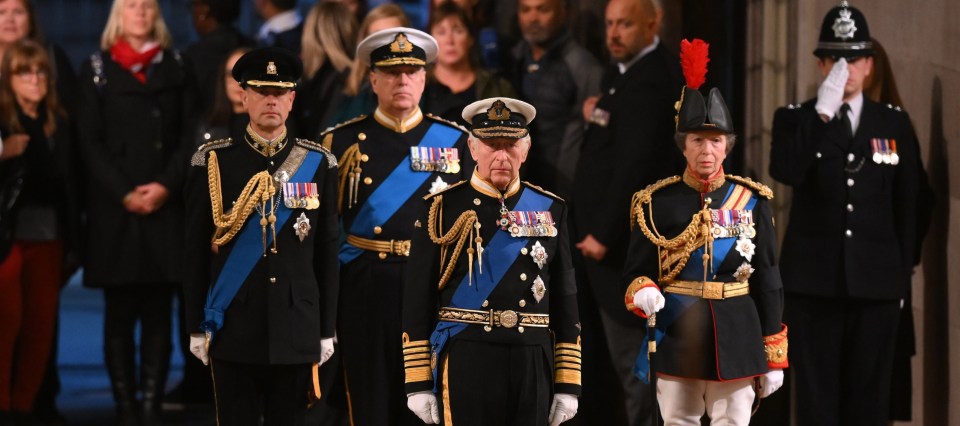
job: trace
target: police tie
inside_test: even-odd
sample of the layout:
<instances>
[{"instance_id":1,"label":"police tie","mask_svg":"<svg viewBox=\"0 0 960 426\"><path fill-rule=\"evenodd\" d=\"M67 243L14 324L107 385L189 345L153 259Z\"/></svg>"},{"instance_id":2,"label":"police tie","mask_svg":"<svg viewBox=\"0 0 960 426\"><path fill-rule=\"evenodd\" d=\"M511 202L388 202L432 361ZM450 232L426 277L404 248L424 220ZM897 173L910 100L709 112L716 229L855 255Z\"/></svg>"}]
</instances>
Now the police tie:
<instances>
[{"instance_id":1,"label":"police tie","mask_svg":"<svg viewBox=\"0 0 960 426\"><path fill-rule=\"evenodd\" d=\"M846 142L849 144L853 140L853 135L852 124L849 115L851 108L847 103L843 103L840 109L840 119L844 130L844 134L846 138Z\"/></svg>"}]
</instances>

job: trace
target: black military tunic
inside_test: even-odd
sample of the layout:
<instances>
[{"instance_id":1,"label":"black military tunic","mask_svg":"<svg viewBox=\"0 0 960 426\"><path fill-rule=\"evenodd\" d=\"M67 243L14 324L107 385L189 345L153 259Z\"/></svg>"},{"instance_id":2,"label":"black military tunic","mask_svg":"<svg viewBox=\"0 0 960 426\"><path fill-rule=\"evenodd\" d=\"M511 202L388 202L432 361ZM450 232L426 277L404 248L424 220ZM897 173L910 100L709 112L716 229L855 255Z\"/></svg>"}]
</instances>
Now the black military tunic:
<instances>
[{"instance_id":1,"label":"black military tunic","mask_svg":"<svg viewBox=\"0 0 960 426\"><path fill-rule=\"evenodd\" d=\"M677 176L661 181L636 194L633 209L634 223L624 276L628 287L626 297L627 307L643 317L642 311L633 306L633 295L642 288L656 284L664 294L666 305L657 315L657 327L664 333L656 351L655 373L690 379L727 381L761 375L770 369L786 367L786 333L782 330L783 292L775 255L776 238L768 199L773 196L769 188L745 179L723 174L708 183L691 176L689 170L683 177ZM671 286L703 284L704 276L708 282L723 283L727 289L723 299L712 299L695 295L672 293ZM680 239L689 234L692 248L700 248L687 254L682 250L661 249L651 238ZM701 226L708 226L714 238L711 253L711 265L705 276L702 259L704 242ZM731 297L730 288L737 283L748 283L746 292ZM700 221L692 228L687 228L703 213L702 208L711 214L711 222ZM671 279L665 276L676 267L683 268ZM722 239L734 244L724 251ZM742 237L735 234L748 228L753 228ZM684 266L678 263L680 256L689 259ZM752 197L755 205L748 204Z\"/></svg>"},{"instance_id":2,"label":"black military tunic","mask_svg":"<svg viewBox=\"0 0 960 426\"><path fill-rule=\"evenodd\" d=\"M402 124L378 110L371 116L358 117L325 133L322 140L340 160L340 205L343 228L348 238L341 246L341 291L338 333L353 423L359 425L413 424L421 423L406 407L399 342L403 272L422 197L445 186L462 180L474 168L466 144L467 134L461 127L417 111ZM459 164L448 162L446 171L415 171L414 159L421 162L416 167L422 170L432 154L434 166L442 163L439 150L426 149L412 157L411 147L428 145L436 147L441 145L455 149ZM387 245L381 250L358 248L355 238L371 243Z\"/></svg>"},{"instance_id":3,"label":"black military tunic","mask_svg":"<svg viewBox=\"0 0 960 426\"><path fill-rule=\"evenodd\" d=\"M435 390L442 405L441 414L445 424L545 424L550 400L554 393L580 394L580 330L577 307L575 276L569 252L568 219L565 203L551 194L531 185L514 181L504 194L503 207L514 212L518 204L539 196L546 209L538 216L552 219L554 232L542 231L536 236L525 237L522 233L515 236L500 227L501 213L500 191L475 173L470 182L464 182L427 198L415 230L411 256L405 276L403 330L406 392ZM468 234L463 247L457 252L456 242L464 233ZM435 242L445 234L454 239L445 245ZM520 210L520 216L536 217L537 211ZM458 218L471 216L477 219L461 222L462 228L457 228ZM435 383L431 367L436 367L437 379ZM477 250L478 236L483 250ZM484 253L479 262L476 253Z\"/></svg>"}]
</instances>

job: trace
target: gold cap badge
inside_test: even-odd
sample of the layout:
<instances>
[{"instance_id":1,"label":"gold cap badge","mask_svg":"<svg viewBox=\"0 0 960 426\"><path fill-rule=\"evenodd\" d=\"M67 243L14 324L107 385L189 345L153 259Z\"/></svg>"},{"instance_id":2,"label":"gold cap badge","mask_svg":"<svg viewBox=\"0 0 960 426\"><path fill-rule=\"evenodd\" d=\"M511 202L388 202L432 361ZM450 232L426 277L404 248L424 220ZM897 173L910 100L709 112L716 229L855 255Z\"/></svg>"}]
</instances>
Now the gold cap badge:
<instances>
[{"instance_id":1,"label":"gold cap badge","mask_svg":"<svg viewBox=\"0 0 960 426\"><path fill-rule=\"evenodd\" d=\"M269 75L278 75L277 68L275 64L275 63L271 61L270 63L269 61L266 69L266 73Z\"/></svg>"},{"instance_id":2,"label":"gold cap badge","mask_svg":"<svg viewBox=\"0 0 960 426\"><path fill-rule=\"evenodd\" d=\"M488 118L491 120L495 120L502 121L510 119L510 111L502 100L496 100L488 111Z\"/></svg>"},{"instance_id":3,"label":"gold cap badge","mask_svg":"<svg viewBox=\"0 0 960 426\"><path fill-rule=\"evenodd\" d=\"M408 53L413 51L413 46L408 40L404 33L398 33L395 38L395 39L390 45L390 51L394 53Z\"/></svg>"}]
</instances>

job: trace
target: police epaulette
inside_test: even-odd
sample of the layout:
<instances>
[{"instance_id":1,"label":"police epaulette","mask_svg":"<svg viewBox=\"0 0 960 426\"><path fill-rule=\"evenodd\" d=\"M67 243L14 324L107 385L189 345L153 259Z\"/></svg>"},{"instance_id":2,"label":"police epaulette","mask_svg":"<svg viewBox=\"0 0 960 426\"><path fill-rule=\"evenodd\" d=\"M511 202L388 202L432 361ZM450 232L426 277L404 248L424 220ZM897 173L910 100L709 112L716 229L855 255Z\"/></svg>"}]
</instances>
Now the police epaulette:
<instances>
[{"instance_id":1,"label":"police epaulette","mask_svg":"<svg viewBox=\"0 0 960 426\"><path fill-rule=\"evenodd\" d=\"M774 195L771 188L761 183L756 182L749 178L737 176L735 175L725 174L725 178L729 180L733 181L746 186L758 192L762 196L768 199L773 199Z\"/></svg>"},{"instance_id":2,"label":"police epaulette","mask_svg":"<svg viewBox=\"0 0 960 426\"><path fill-rule=\"evenodd\" d=\"M305 148L323 153L326 157L328 161L328 168L332 168L337 167L338 163L336 157L328 149L317 143L313 141L306 139L301 139L297 138L296 143L297 145Z\"/></svg>"},{"instance_id":3,"label":"police epaulette","mask_svg":"<svg viewBox=\"0 0 960 426\"><path fill-rule=\"evenodd\" d=\"M898 112L902 112L904 110L899 106L888 103L884 105L889 109L890 109L894 110Z\"/></svg>"},{"instance_id":4,"label":"police epaulette","mask_svg":"<svg viewBox=\"0 0 960 426\"><path fill-rule=\"evenodd\" d=\"M349 125L360 121L366 118L367 116L365 113L360 115L343 122L339 123L324 130L320 135L321 137L325 136L335 130Z\"/></svg>"},{"instance_id":5,"label":"police epaulette","mask_svg":"<svg viewBox=\"0 0 960 426\"><path fill-rule=\"evenodd\" d=\"M523 184L541 193L565 203L564 199L551 192L546 190L539 186L533 184L527 181L522 181Z\"/></svg>"},{"instance_id":6,"label":"police epaulette","mask_svg":"<svg viewBox=\"0 0 960 426\"><path fill-rule=\"evenodd\" d=\"M458 123L443 118L432 114L433 113L427 113L426 116L427 117L434 120L457 128L461 130L466 133L470 133L465 127Z\"/></svg>"},{"instance_id":7,"label":"police epaulette","mask_svg":"<svg viewBox=\"0 0 960 426\"><path fill-rule=\"evenodd\" d=\"M434 193L425 195L423 198L424 200L428 200L435 196L443 193L453 188L463 184L467 182L466 180L463 180L447 186L447 187Z\"/></svg>"},{"instance_id":8,"label":"police epaulette","mask_svg":"<svg viewBox=\"0 0 960 426\"><path fill-rule=\"evenodd\" d=\"M232 145L232 138L226 138L213 141L204 144L198 147L196 151L191 158L191 166L206 166L206 154L211 150L226 147Z\"/></svg>"}]
</instances>

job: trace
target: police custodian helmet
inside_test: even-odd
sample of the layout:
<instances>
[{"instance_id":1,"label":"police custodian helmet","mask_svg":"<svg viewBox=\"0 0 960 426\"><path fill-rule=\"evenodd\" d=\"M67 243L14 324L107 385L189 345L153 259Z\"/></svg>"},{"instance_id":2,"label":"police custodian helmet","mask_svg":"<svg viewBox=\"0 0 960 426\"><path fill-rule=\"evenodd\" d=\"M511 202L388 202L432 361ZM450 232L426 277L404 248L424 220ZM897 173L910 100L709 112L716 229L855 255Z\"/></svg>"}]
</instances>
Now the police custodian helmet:
<instances>
[{"instance_id":1,"label":"police custodian helmet","mask_svg":"<svg viewBox=\"0 0 960 426\"><path fill-rule=\"evenodd\" d=\"M850 59L863 56L872 56L874 53L868 25L863 13L859 10L850 6L847 1L843 0L840 5L831 9L824 18L821 28L818 44L813 53L819 58L829 57Z\"/></svg>"}]
</instances>

